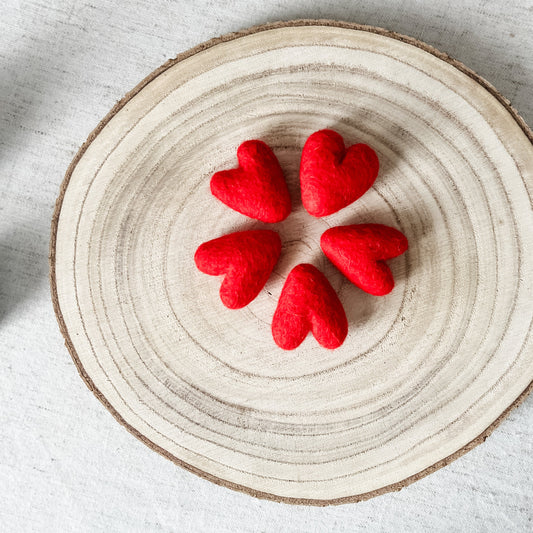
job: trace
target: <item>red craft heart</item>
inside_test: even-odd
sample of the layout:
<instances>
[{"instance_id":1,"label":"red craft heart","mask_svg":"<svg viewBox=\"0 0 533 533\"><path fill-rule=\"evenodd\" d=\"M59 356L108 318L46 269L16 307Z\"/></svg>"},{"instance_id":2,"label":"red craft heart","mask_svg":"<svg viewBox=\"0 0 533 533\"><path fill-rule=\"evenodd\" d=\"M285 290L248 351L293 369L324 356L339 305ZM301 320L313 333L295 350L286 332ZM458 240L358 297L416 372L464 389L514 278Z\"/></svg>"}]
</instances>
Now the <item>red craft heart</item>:
<instances>
[{"instance_id":1,"label":"red craft heart","mask_svg":"<svg viewBox=\"0 0 533 533\"><path fill-rule=\"evenodd\" d=\"M358 225L332 227L321 235L321 247L324 253L339 270L353 283L366 292L378 296L387 294L394 288L394 280L391 270L384 261L398 256L404 253L408 247L407 238L399 231L391 227L379 224L360 224Z\"/></svg>"},{"instance_id":2,"label":"red craft heart","mask_svg":"<svg viewBox=\"0 0 533 533\"><path fill-rule=\"evenodd\" d=\"M269 223L281 222L291 213L291 202L289 192L279 163L273 152L264 142L257 140L249 140L240 145L237 152L239 167L234 169L219 171L212 176L210 186L212 194L231 208L249 217Z\"/></svg>"},{"instance_id":3,"label":"red craft heart","mask_svg":"<svg viewBox=\"0 0 533 533\"><path fill-rule=\"evenodd\" d=\"M259 293L267 281L281 253L281 241L279 236L276 232L269 230L252 230L229 234L202 244L197 250L194 257L196 265L201 272L216 276L226 274L220 289L220 296L223 304L230 309L239 309L250 303Z\"/></svg>"},{"instance_id":4,"label":"red craft heart","mask_svg":"<svg viewBox=\"0 0 533 533\"><path fill-rule=\"evenodd\" d=\"M288 350L297 348L303 341L310 330L316 339L323 347L331 349L339 347L345 339L348 331L347 319L342 305L337 295L324 275L311 264L299 264L289 274L283 287L272 322L272 332L274 340L279 347Z\"/></svg>"},{"instance_id":5,"label":"red craft heart","mask_svg":"<svg viewBox=\"0 0 533 533\"><path fill-rule=\"evenodd\" d=\"M352 203L364 194L373 185L379 170L379 162L376 153L366 144L356 144L346 149L342 136L332 130L326 129L315 132L307 139L302 152L300 168L300 178L302 202L306 210L315 217L322 217L336 212Z\"/></svg>"}]
</instances>

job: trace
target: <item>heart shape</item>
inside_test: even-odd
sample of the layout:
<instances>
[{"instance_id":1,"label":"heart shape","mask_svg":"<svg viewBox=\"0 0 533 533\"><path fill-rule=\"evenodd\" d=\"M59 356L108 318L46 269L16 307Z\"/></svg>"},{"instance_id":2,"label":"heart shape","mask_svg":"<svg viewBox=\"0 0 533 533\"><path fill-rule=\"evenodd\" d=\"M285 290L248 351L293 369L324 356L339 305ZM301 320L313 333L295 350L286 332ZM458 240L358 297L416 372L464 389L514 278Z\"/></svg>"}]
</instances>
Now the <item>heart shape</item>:
<instances>
[{"instance_id":1,"label":"heart shape","mask_svg":"<svg viewBox=\"0 0 533 533\"><path fill-rule=\"evenodd\" d=\"M267 223L273 223L283 221L291 212L291 202L289 192L278 160L267 144L258 140L249 140L241 144L237 150L238 168L220 171L214 174L211 179L210 186L212 194L226 205L242 214Z\"/></svg>"},{"instance_id":2,"label":"heart shape","mask_svg":"<svg viewBox=\"0 0 533 533\"><path fill-rule=\"evenodd\" d=\"M391 271L385 262L404 253L408 247L408 240L401 232L394 228L379 224L358 224L360 225L339 226L328 229L321 237L321 247L324 253L337 268L354 284L366 292L378 296L387 294L394 288L394 279Z\"/></svg>"},{"instance_id":3,"label":"heart shape","mask_svg":"<svg viewBox=\"0 0 533 533\"><path fill-rule=\"evenodd\" d=\"M331 349L339 347L345 339L348 331L348 323L344 309L337 295L324 275L315 266L308 264L299 264L289 273L282 290L272 322L272 334L277 345L286 350L296 349L303 341L310 330L316 339L323 347Z\"/></svg>"},{"instance_id":4,"label":"heart shape","mask_svg":"<svg viewBox=\"0 0 533 533\"><path fill-rule=\"evenodd\" d=\"M323 217L336 212L352 203L364 194L373 185L379 170L379 161L377 155L368 145L360 143L353 145L346 149L342 136L332 130L326 129L315 132L307 139L302 152L300 167L300 178L302 202L306 210L315 217Z\"/></svg>"},{"instance_id":5,"label":"heart shape","mask_svg":"<svg viewBox=\"0 0 533 533\"><path fill-rule=\"evenodd\" d=\"M197 250L194 257L197 268L204 273L216 276L226 274L220 288L220 297L224 305L231 309L240 309L254 300L266 283L281 253L281 241L279 236L276 232L269 230L251 230L229 234L202 244Z\"/></svg>"}]
</instances>

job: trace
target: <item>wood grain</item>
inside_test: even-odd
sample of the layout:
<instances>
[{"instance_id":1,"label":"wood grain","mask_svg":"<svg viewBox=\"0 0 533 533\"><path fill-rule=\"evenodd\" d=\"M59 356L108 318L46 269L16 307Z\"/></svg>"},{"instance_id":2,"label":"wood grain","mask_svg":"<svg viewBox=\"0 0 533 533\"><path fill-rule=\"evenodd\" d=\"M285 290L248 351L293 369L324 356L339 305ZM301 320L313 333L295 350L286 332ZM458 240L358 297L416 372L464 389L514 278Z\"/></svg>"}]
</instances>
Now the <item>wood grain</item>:
<instances>
[{"instance_id":1,"label":"wood grain","mask_svg":"<svg viewBox=\"0 0 533 533\"><path fill-rule=\"evenodd\" d=\"M533 249L531 195L533 153L531 132L506 101L474 73L422 43L378 29L325 21L299 21L264 26L211 41L165 64L130 93L106 117L79 152L67 172L52 225L51 258L52 297L61 328L82 377L118 420L146 444L183 466L215 482L262 497L318 505L360 500L401 487L440 467L479 443L531 389L533 358L531 342ZM285 170L293 200L293 213L284 223L268 226L279 231L283 242L282 258L264 291L248 308L229 311L217 300L219 280L198 273L191 258L200 242L238 229L265 227L229 210L209 194L209 178L215 170L234 166L236 146L250 138L261 138L273 148ZM338 130L349 143L366 142L378 152L382 169L373 189L351 207L324 219L314 219L302 210L298 192L299 154L308 134L325 126ZM330 279L347 311L351 332L339 350L325 351L310 337L295 352L281 352L273 342L268 328L287 271L302 260L316 264ZM372 297L350 285L319 252L319 235L331 225L375 221L399 228L410 240L410 252L390 263L398 285L387 298Z\"/></svg>"}]
</instances>

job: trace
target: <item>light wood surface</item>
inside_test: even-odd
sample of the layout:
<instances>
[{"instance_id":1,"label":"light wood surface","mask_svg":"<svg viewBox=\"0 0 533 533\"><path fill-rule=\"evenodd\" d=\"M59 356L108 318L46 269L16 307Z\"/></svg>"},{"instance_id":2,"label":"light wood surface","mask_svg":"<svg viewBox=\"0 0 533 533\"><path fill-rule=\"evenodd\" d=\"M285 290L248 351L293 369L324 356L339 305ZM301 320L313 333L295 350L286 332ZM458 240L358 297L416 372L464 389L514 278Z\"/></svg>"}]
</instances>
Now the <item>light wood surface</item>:
<instances>
[{"instance_id":1,"label":"light wood surface","mask_svg":"<svg viewBox=\"0 0 533 533\"><path fill-rule=\"evenodd\" d=\"M354 501L399 488L441 466L482 441L509 408L523 398L532 381L533 214L531 207L533 152L529 130L500 96L470 71L419 43L375 29L342 24L301 22L258 28L210 42L164 65L123 100L103 121L72 163L62 189L52 227L52 296L66 342L87 384L122 423L149 446L207 479L256 495L298 503L324 504ZM272 147L285 170L293 200L293 213L284 223L267 226L279 231L283 242L282 258L262 293L245 310L225 310L218 298L219 280L197 272L192 257L199 243L238 229L266 227L230 210L209 194L209 179L214 171L234 166L237 145L250 138L260 138ZM365 141L377 151L382 166L374 188L352 206L324 219L314 219L302 209L298 191L298 159L307 135L325 126L339 131L349 144ZM292 267L303 261L313 263L324 272L343 301L350 325L345 345L334 351L322 349L311 336L293 353L275 347L269 326L284 279ZM319 237L329 226L360 222L384 223L398 228L410 239L408 254L389 262L398 285L386 298L372 297L350 285L320 253Z\"/></svg>"}]
</instances>

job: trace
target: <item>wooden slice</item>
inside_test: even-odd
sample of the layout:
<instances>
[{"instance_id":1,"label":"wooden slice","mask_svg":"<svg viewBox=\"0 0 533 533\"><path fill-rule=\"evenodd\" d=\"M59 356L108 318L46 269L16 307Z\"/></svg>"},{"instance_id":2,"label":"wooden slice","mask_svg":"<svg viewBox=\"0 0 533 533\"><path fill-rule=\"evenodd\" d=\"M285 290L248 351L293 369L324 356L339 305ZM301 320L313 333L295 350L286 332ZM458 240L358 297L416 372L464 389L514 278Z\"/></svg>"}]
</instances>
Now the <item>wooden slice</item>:
<instances>
[{"instance_id":1,"label":"wooden slice","mask_svg":"<svg viewBox=\"0 0 533 533\"><path fill-rule=\"evenodd\" d=\"M62 187L52 225L51 278L54 306L69 349L84 380L116 418L146 444L186 468L217 483L264 498L320 505L359 500L402 487L438 468L480 443L532 386L533 364L531 333L533 284L532 133L504 98L467 68L419 42L379 29L325 21L300 21L267 25L207 42L161 67L124 98L99 125L72 162ZM246 139L262 139L274 149L288 178L294 211L286 221L269 227L280 232L283 243L282 258L266 287L254 302L242 310L226 310L217 296L221 280L198 272L192 259L198 244L234 230L265 227L229 209L210 194L209 179L215 171L236 166L236 147ZM382 168L374 187L350 207L323 219L313 218L302 209L298 186L299 157L306 138L320 128L333 128L349 143L366 142L378 152ZM292 353L278 349L269 327L284 278L298 262L312 262L326 274L346 308L350 333L341 349L322 349L311 335ZM321 254L318 238L330 226L357 222L383 223L400 229L410 240L409 252L389 262L396 280L396 288L386 297L369 296L349 283Z\"/></svg>"}]
</instances>

